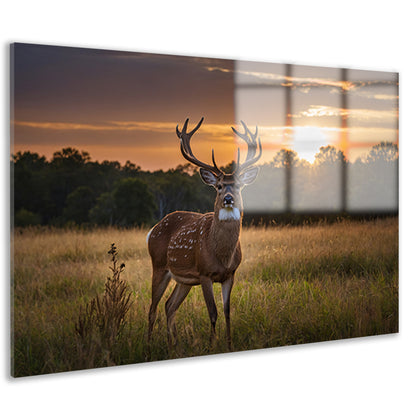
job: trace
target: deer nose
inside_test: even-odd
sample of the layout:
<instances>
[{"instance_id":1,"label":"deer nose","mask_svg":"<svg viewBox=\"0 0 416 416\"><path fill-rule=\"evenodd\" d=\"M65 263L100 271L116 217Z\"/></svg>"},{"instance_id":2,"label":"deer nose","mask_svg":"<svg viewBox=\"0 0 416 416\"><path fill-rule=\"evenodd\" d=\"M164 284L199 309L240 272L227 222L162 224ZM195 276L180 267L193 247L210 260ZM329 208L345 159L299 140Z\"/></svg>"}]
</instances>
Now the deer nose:
<instances>
[{"instance_id":1,"label":"deer nose","mask_svg":"<svg viewBox=\"0 0 416 416\"><path fill-rule=\"evenodd\" d=\"M224 205L230 205L234 203L233 196L229 194L227 194L224 198Z\"/></svg>"}]
</instances>

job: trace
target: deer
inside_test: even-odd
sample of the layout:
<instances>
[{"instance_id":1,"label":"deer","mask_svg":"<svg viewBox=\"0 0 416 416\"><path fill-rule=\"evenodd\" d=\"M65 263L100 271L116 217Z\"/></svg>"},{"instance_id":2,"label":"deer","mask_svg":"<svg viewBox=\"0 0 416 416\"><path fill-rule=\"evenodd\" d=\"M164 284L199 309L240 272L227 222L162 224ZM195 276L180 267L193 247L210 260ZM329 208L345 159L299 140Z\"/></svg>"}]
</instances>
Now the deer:
<instances>
[{"instance_id":1,"label":"deer","mask_svg":"<svg viewBox=\"0 0 416 416\"><path fill-rule=\"evenodd\" d=\"M187 133L189 118L185 122L181 131L176 126L176 133L180 140L180 150L185 159L199 168L199 173L203 182L215 188L217 192L214 205L214 211L205 214L185 211L175 211L162 218L148 233L147 242L152 264L152 298L148 318L148 340L150 344L158 305L172 278L176 283L165 304L165 310L167 321L167 335L169 348L177 344L177 336L175 314L193 286L201 285L211 324L210 339L211 346L216 336L217 309L214 297L213 284L220 282L226 327L226 337L228 349L232 350L230 315L230 298L236 271L242 260L240 233L242 224L243 208L241 191L244 186L253 183L259 173L259 167L254 165L261 157L262 149L257 126L254 134L241 122L245 133L241 133L232 127L233 132L245 141L248 148L245 161L240 164L240 148L238 152L236 167L232 173L226 173L217 166L212 148L212 165L198 160L193 154L190 143L191 138L200 127L204 119L203 116L194 129Z\"/></svg>"}]
</instances>

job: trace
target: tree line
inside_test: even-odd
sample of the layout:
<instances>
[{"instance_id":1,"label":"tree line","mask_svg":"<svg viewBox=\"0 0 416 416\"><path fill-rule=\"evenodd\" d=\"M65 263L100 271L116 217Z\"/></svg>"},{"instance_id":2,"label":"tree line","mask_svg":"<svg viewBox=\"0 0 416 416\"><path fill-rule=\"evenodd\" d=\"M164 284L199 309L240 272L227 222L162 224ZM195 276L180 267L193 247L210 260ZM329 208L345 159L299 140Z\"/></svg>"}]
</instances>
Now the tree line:
<instances>
[{"instance_id":1,"label":"tree line","mask_svg":"<svg viewBox=\"0 0 416 416\"><path fill-rule=\"evenodd\" d=\"M322 214L342 212L355 213L397 213L398 207L398 145L388 142L381 142L371 148L368 153L352 162L347 160L343 152L332 146L322 146L316 155L313 164L299 158L293 150L281 149L270 162L262 165L255 186L249 187L245 190L245 210L253 213L268 214L279 212L306 213L315 213Z\"/></svg>"},{"instance_id":2,"label":"tree line","mask_svg":"<svg viewBox=\"0 0 416 416\"><path fill-rule=\"evenodd\" d=\"M88 224L126 226L153 224L168 213L177 210L190 210L200 212L207 212L212 210L215 193L214 189L203 184L195 167L189 164L180 165L173 169L149 172L128 161L123 165L116 161L93 161L87 152L68 147L54 153L51 160L30 151L18 152L12 156L11 165L13 217L15 226L42 225L62 226ZM332 146L321 147L313 164L299 158L295 151L281 149L271 161L260 166L260 174L255 183L242 191L247 212L280 212L284 209L286 187L291 186L293 197L293 206L305 211L324 209L338 210L339 190L337 184L340 162L349 167L352 200L368 201L368 208L381 203L387 189L395 186L391 173L397 165L398 151L396 144L382 142L372 148L365 159L357 159L353 164L347 161L343 153ZM234 161L221 169L228 172L234 170ZM290 171L290 182L286 180Z\"/></svg>"}]
</instances>

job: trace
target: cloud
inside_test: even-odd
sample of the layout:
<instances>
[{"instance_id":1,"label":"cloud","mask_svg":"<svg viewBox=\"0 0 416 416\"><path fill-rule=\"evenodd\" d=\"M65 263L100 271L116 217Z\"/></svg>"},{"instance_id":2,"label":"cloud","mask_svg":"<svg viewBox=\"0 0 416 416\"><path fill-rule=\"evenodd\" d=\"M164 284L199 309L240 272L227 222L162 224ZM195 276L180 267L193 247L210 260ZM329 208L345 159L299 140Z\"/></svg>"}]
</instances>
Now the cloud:
<instances>
[{"instance_id":1,"label":"cloud","mask_svg":"<svg viewBox=\"0 0 416 416\"><path fill-rule=\"evenodd\" d=\"M377 99L378 100L394 100L394 101L398 100L399 97L395 94L374 94L373 98Z\"/></svg>"},{"instance_id":2,"label":"cloud","mask_svg":"<svg viewBox=\"0 0 416 416\"><path fill-rule=\"evenodd\" d=\"M292 115L293 118L311 117L340 117L347 116L350 118L358 120L383 120L383 121L387 120L391 121L397 119L397 112L395 109L389 110L377 110L364 108L346 109L336 107L320 105L311 105L306 111L302 111L297 114Z\"/></svg>"},{"instance_id":3,"label":"cloud","mask_svg":"<svg viewBox=\"0 0 416 416\"><path fill-rule=\"evenodd\" d=\"M238 66L234 69L217 66L206 66L207 71L217 71L227 73L234 73L236 86L244 86L245 84L274 85L299 89L300 92L307 93L314 87L331 87L331 93L340 93L343 91L349 91L357 93L363 88L371 86L372 87L376 86L380 87L393 86L397 86L397 81L393 79L387 80L369 80L365 81L355 80L342 80L333 78L317 77L300 77L288 76L282 73L271 72L267 71L258 71L250 69L244 69ZM389 94L371 93L363 91L358 94L379 100L397 100L397 94ZM283 65L277 64L280 71L283 71Z\"/></svg>"},{"instance_id":4,"label":"cloud","mask_svg":"<svg viewBox=\"0 0 416 416\"><path fill-rule=\"evenodd\" d=\"M374 91L370 91L363 89L365 90L360 90L354 91L354 96L357 96L369 99L372 99L382 101L397 101L399 98L397 94L388 94Z\"/></svg>"},{"instance_id":5,"label":"cloud","mask_svg":"<svg viewBox=\"0 0 416 416\"><path fill-rule=\"evenodd\" d=\"M176 131L177 123L171 122L136 121L111 121L107 123L97 123L93 124L87 123L57 122L42 122L20 121L14 121L14 125L36 129L63 131L72 131L76 130L91 131L139 131L161 133L171 133ZM225 124L204 124L201 128L201 133L208 134L213 137L217 137L229 136L231 131L230 126ZM181 130L181 125L178 126Z\"/></svg>"},{"instance_id":6,"label":"cloud","mask_svg":"<svg viewBox=\"0 0 416 416\"><path fill-rule=\"evenodd\" d=\"M15 126L27 127L36 129L53 130L59 131L70 130L79 130L96 131L103 130L101 131L110 130L118 130L117 126L112 126L108 124L91 124L79 123L57 122L40 122L18 121L13 121Z\"/></svg>"},{"instance_id":7,"label":"cloud","mask_svg":"<svg viewBox=\"0 0 416 416\"><path fill-rule=\"evenodd\" d=\"M304 88L308 88L312 86L334 86L341 87L345 84L336 80L323 78L297 77L289 76L272 72L257 71L249 70L224 68L217 66L209 66L205 68L209 71L217 71L229 73L231 72L235 74L237 79L237 84L239 84L239 80L238 75L243 76L248 78L241 79L241 85L244 85L245 81L251 79L255 82L260 84L264 83L267 84L278 83L276 85L297 87Z\"/></svg>"},{"instance_id":8,"label":"cloud","mask_svg":"<svg viewBox=\"0 0 416 416\"><path fill-rule=\"evenodd\" d=\"M325 86L343 88L347 90L354 88L355 84L352 82L347 82L329 78L309 77L297 77L289 76L272 72L246 70L237 68L237 69L224 68L219 66L209 66L205 68L209 71L217 71L229 73L231 72L235 74L237 83L238 85L240 80L242 85L250 79L256 83L261 84L275 84L288 87L302 88L304 92L309 92L310 87ZM243 78L239 80L238 76L249 77L247 78Z\"/></svg>"}]
</instances>

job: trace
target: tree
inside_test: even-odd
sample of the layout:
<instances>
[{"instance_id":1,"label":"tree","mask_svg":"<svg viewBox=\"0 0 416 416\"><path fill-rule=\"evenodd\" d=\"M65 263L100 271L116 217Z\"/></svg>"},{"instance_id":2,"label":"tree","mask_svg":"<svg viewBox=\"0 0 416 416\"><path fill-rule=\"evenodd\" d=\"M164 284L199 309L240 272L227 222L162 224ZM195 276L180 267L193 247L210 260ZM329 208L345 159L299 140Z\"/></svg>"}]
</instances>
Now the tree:
<instances>
[{"instance_id":1,"label":"tree","mask_svg":"<svg viewBox=\"0 0 416 416\"><path fill-rule=\"evenodd\" d=\"M89 153L68 147L54 153L49 166L50 171L48 177L50 193L53 204L53 209L50 215L57 218L62 216L66 201L68 195L80 186L87 186L89 178L86 175L86 166L90 159Z\"/></svg>"},{"instance_id":2,"label":"tree","mask_svg":"<svg viewBox=\"0 0 416 416\"><path fill-rule=\"evenodd\" d=\"M90 187L86 186L80 186L68 195L66 199L66 205L63 212L63 215L66 220L73 221L78 224L85 223L89 221L89 211L93 206L95 201L94 194Z\"/></svg>"},{"instance_id":3,"label":"tree","mask_svg":"<svg viewBox=\"0 0 416 416\"><path fill-rule=\"evenodd\" d=\"M49 166L44 156L40 156L36 153L20 151L12 157L12 177L11 177L14 200L14 206L15 212L25 209L23 212L32 212L41 217L45 217L44 213L50 206L50 191L48 185L48 172Z\"/></svg>"},{"instance_id":4,"label":"tree","mask_svg":"<svg viewBox=\"0 0 416 416\"><path fill-rule=\"evenodd\" d=\"M98 197L95 205L89 210L89 217L90 221L99 225L115 225L126 226L147 224L152 222L156 208L154 198L147 184L139 178L124 178L119 181L111 192L104 192Z\"/></svg>"},{"instance_id":5,"label":"tree","mask_svg":"<svg viewBox=\"0 0 416 416\"><path fill-rule=\"evenodd\" d=\"M354 209L378 211L396 211L398 208L398 145L387 142L381 142L371 148L367 156L357 160L353 165L349 173L350 178L349 181L352 187L352 192L350 192L350 206Z\"/></svg>"},{"instance_id":6,"label":"tree","mask_svg":"<svg viewBox=\"0 0 416 416\"><path fill-rule=\"evenodd\" d=\"M84 151L79 151L74 148L68 147L58 151L54 152L51 164L57 167L62 167L71 168L82 165L91 160L89 153Z\"/></svg>"},{"instance_id":7,"label":"tree","mask_svg":"<svg viewBox=\"0 0 416 416\"><path fill-rule=\"evenodd\" d=\"M120 180L113 192L113 196L115 212L115 224L124 226L133 225L139 225L152 222L153 218L153 214L156 208L153 196L150 191L148 185L140 179L136 178L128 178Z\"/></svg>"},{"instance_id":8,"label":"tree","mask_svg":"<svg viewBox=\"0 0 416 416\"><path fill-rule=\"evenodd\" d=\"M381 162L395 162L398 158L398 145L393 143L384 141L372 147L365 161L368 163Z\"/></svg>"},{"instance_id":9,"label":"tree","mask_svg":"<svg viewBox=\"0 0 416 416\"><path fill-rule=\"evenodd\" d=\"M127 160L125 164L122 168L123 173L128 176L135 176L140 173L141 169L140 167L128 160Z\"/></svg>"},{"instance_id":10,"label":"tree","mask_svg":"<svg viewBox=\"0 0 416 416\"><path fill-rule=\"evenodd\" d=\"M272 162L274 167L278 168L287 167L293 167L298 165L300 161L297 152L294 151L289 149L281 149L273 158Z\"/></svg>"},{"instance_id":11,"label":"tree","mask_svg":"<svg viewBox=\"0 0 416 416\"><path fill-rule=\"evenodd\" d=\"M314 162L309 169L302 171L297 179L295 196L297 204L301 210L318 212L337 211L342 208L342 197L343 193L342 184L342 165L347 163L344 153L333 146L320 146L319 152L315 156Z\"/></svg>"},{"instance_id":12,"label":"tree","mask_svg":"<svg viewBox=\"0 0 416 416\"><path fill-rule=\"evenodd\" d=\"M341 162L345 163L346 159L344 153L340 150L337 149L333 146L330 145L326 146L321 146L318 153L315 155L315 159L314 164L319 165L329 165L336 164Z\"/></svg>"},{"instance_id":13,"label":"tree","mask_svg":"<svg viewBox=\"0 0 416 416\"><path fill-rule=\"evenodd\" d=\"M46 162L46 158L43 156L39 156L39 154L37 153L33 153L29 151L25 151L25 152L18 151L14 156L13 154L12 159L14 163L19 163L23 165L24 165L31 170L39 170L43 168L45 166Z\"/></svg>"},{"instance_id":14,"label":"tree","mask_svg":"<svg viewBox=\"0 0 416 416\"><path fill-rule=\"evenodd\" d=\"M14 216L14 223L17 227L21 226L21 227L37 225L41 223L41 220L40 215L34 213L29 211L24 208L21 208Z\"/></svg>"},{"instance_id":15,"label":"tree","mask_svg":"<svg viewBox=\"0 0 416 416\"><path fill-rule=\"evenodd\" d=\"M154 196L157 208L155 213L156 218L161 219L167 214L176 210L190 210L198 212L206 212L212 210L215 193L212 187L205 185L202 181L200 177L198 168L192 169L186 164L177 167L166 172L160 170L152 173L146 179L150 189Z\"/></svg>"},{"instance_id":16,"label":"tree","mask_svg":"<svg viewBox=\"0 0 416 416\"><path fill-rule=\"evenodd\" d=\"M115 206L113 194L110 192L104 192L98 197L95 205L90 209L89 214L89 220L93 223L99 225L114 225L114 218L116 209Z\"/></svg>"},{"instance_id":17,"label":"tree","mask_svg":"<svg viewBox=\"0 0 416 416\"><path fill-rule=\"evenodd\" d=\"M199 168L196 166L190 163L184 163L186 164L181 164L176 167L175 170L176 171L182 173L188 174L189 176L193 176L194 174L199 172Z\"/></svg>"}]
</instances>

